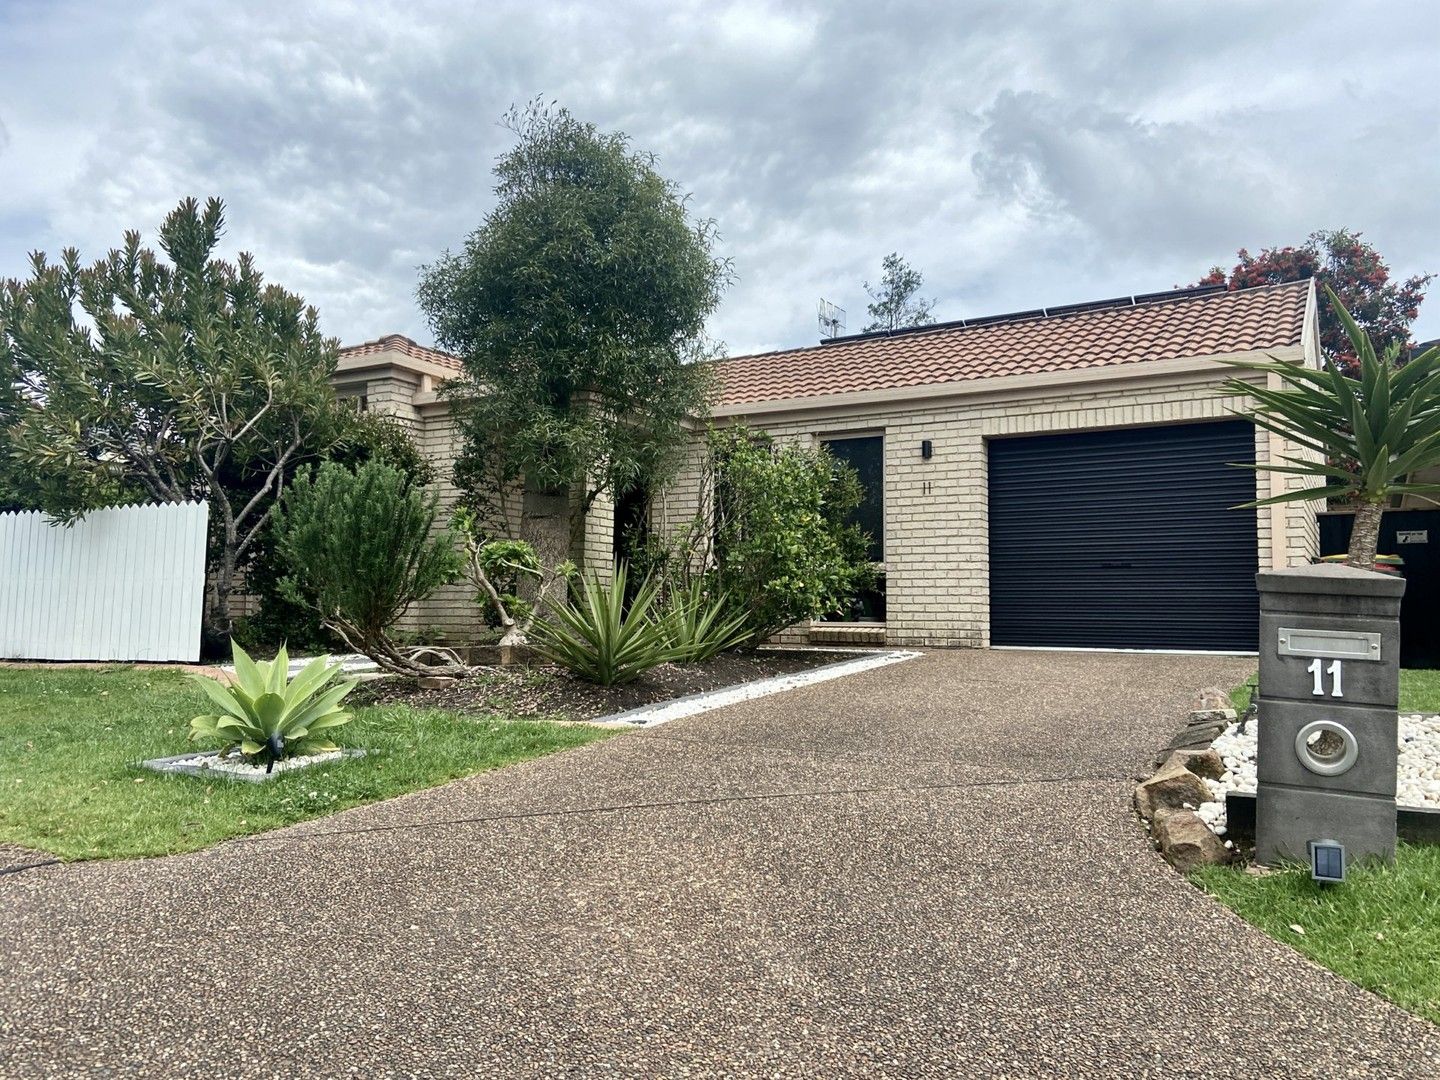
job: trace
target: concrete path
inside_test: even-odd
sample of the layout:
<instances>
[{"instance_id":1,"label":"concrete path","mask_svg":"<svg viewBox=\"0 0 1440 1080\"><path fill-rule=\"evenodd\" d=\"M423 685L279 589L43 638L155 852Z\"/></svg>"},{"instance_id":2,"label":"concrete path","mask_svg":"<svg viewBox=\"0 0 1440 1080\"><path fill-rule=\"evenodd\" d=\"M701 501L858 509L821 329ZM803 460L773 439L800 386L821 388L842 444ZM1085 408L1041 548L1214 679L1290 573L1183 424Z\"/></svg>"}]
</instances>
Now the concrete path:
<instances>
[{"instance_id":1,"label":"concrete path","mask_svg":"<svg viewBox=\"0 0 1440 1080\"><path fill-rule=\"evenodd\" d=\"M1440 1033L1256 933L1173 874L1148 847L1127 805L1133 776L1204 685L1236 683L1254 662L1220 658L952 651L726 709L196 855L137 862L40 867L0 879L0 1075L493 1076L806 1076L847 1073L899 1076L1434 1076L1440 1073Z\"/></svg>"}]
</instances>

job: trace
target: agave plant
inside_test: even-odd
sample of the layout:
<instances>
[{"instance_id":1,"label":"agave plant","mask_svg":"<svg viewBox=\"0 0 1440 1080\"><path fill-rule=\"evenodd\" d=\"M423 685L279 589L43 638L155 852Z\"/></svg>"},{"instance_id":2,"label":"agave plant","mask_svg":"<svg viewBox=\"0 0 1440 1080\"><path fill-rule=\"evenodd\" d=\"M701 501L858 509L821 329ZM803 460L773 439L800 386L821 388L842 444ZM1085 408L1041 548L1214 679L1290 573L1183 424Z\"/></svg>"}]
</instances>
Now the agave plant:
<instances>
[{"instance_id":1,"label":"agave plant","mask_svg":"<svg viewBox=\"0 0 1440 1080\"><path fill-rule=\"evenodd\" d=\"M729 594L708 595L705 582L698 578L686 584L672 584L667 603L659 620L665 631L668 643L677 654L677 658L685 662L701 662L712 658L719 653L743 645L751 636L747 612L736 609Z\"/></svg>"},{"instance_id":2,"label":"agave plant","mask_svg":"<svg viewBox=\"0 0 1440 1080\"><path fill-rule=\"evenodd\" d=\"M1355 517L1346 563L1364 569L1374 568L1379 529L1384 508L1394 494L1440 495L1440 484L1415 481L1414 474L1440 464L1440 347L1433 347L1401 366L1398 344L1379 356L1366 333L1327 286L1326 294L1340 319L1358 359L1359 378L1349 378L1327 357L1322 371L1287 363L1235 362L1231 365L1274 377L1279 386L1259 386L1241 379L1228 380L1223 391L1255 402L1247 415L1257 426L1280 435L1308 453L1246 467L1277 473L1314 478L1312 484L1248 504L1258 506L1289 501L1343 499L1354 505Z\"/></svg>"},{"instance_id":3,"label":"agave plant","mask_svg":"<svg viewBox=\"0 0 1440 1080\"><path fill-rule=\"evenodd\" d=\"M236 681L231 687L201 675L192 676L222 712L216 715L200 715L191 719L191 740L213 739L223 743L222 753L237 747L248 759L265 764L269 774L277 760L338 749L325 734L349 722L351 714L337 707L356 685L356 679L336 679L342 668L330 665L329 657L317 657L287 682L289 658L283 645L274 660L256 662L232 639Z\"/></svg>"},{"instance_id":4,"label":"agave plant","mask_svg":"<svg viewBox=\"0 0 1440 1080\"><path fill-rule=\"evenodd\" d=\"M623 563L615 568L612 582L606 584L593 575L584 582L577 602L558 605L551 610L552 622L537 622L533 630L536 651L577 677L606 687L628 683L659 664L682 658L670 644L665 626L653 615L659 590L657 581L648 578L639 586L627 609L625 602L627 570Z\"/></svg>"}]
</instances>

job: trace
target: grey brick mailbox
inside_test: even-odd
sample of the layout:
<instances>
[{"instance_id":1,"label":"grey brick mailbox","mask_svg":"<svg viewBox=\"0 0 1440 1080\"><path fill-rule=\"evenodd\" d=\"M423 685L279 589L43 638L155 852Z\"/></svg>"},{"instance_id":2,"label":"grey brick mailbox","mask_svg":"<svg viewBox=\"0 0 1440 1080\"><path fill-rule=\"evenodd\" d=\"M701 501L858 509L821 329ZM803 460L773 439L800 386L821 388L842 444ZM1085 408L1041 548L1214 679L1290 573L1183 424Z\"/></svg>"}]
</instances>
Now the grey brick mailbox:
<instances>
[{"instance_id":1,"label":"grey brick mailbox","mask_svg":"<svg viewBox=\"0 0 1440 1080\"><path fill-rule=\"evenodd\" d=\"M1284 860L1307 861L1307 841L1327 839L1343 843L1349 860L1393 858L1396 833L1397 714L1399 683L1399 606L1405 586L1403 579L1340 565L1317 565L1259 573L1260 608L1256 837L1258 862L1269 864Z\"/></svg>"}]
</instances>

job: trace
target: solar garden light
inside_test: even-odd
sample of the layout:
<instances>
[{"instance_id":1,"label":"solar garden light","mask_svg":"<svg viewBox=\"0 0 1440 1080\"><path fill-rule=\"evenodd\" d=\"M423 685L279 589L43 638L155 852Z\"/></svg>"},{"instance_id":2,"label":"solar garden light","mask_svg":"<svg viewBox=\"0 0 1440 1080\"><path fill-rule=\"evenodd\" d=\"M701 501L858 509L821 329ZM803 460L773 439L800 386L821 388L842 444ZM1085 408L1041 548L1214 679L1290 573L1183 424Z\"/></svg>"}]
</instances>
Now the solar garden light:
<instances>
[{"instance_id":1,"label":"solar garden light","mask_svg":"<svg viewBox=\"0 0 1440 1080\"><path fill-rule=\"evenodd\" d=\"M1345 880L1346 861L1344 845L1328 838L1308 841L1311 872L1311 876L1314 881L1324 884L1338 884Z\"/></svg>"},{"instance_id":2,"label":"solar garden light","mask_svg":"<svg viewBox=\"0 0 1440 1080\"><path fill-rule=\"evenodd\" d=\"M1315 881L1341 882L1349 863L1372 859L1393 861L1396 837L1397 748L1400 638L1398 617L1404 579L1331 563L1261 572L1256 578L1260 594L1260 673L1258 691L1256 857L1261 864L1305 860Z\"/></svg>"}]
</instances>

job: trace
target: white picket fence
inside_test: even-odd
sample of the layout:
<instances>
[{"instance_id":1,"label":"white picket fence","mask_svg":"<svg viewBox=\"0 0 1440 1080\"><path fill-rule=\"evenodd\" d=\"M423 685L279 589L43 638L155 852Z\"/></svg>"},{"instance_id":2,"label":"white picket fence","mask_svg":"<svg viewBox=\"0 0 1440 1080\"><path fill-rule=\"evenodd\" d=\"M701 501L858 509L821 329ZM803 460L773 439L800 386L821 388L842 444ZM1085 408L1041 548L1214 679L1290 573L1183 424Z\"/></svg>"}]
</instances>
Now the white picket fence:
<instances>
[{"instance_id":1,"label":"white picket fence","mask_svg":"<svg viewBox=\"0 0 1440 1080\"><path fill-rule=\"evenodd\" d=\"M198 661L204 593L208 506L203 502L119 507L94 511L68 528L37 512L0 514L0 659Z\"/></svg>"}]
</instances>

